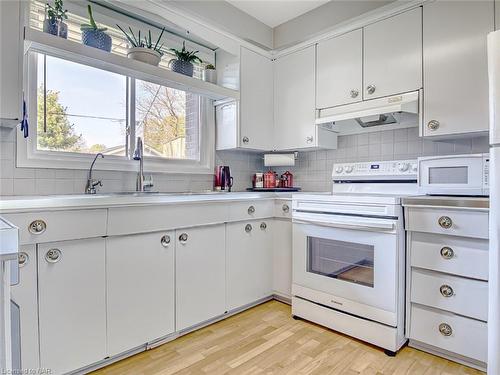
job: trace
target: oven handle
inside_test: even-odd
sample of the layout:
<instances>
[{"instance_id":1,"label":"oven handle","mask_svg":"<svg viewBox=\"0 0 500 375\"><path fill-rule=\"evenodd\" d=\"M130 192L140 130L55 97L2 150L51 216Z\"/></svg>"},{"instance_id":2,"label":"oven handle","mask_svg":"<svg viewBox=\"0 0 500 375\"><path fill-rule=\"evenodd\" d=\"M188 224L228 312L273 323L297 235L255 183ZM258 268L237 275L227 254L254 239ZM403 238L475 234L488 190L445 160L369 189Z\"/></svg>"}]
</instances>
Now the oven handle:
<instances>
[{"instance_id":1,"label":"oven handle","mask_svg":"<svg viewBox=\"0 0 500 375\"><path fill-rule=\"evenodd\" d=\"M331 220L325 221L308 219L304 220L293 219L293 223L304 224L310 224L323 226L344 228L347 229L363 229L367 230L388 231L394 231L395 227L394 223L387 223L371 221L367 221L361 222L349 220L335 221Z\"/></svg>"}]
</instances>

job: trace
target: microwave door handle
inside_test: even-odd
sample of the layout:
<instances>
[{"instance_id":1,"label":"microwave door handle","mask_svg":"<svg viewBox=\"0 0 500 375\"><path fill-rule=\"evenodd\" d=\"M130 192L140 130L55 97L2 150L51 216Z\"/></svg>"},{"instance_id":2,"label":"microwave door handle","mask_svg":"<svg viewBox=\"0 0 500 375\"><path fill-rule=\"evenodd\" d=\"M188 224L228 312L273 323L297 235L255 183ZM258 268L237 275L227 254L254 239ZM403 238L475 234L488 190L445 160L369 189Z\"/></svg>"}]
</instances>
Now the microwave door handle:
<instances>
[{"instance_id":1,"label":"microwave door handle","mask_svg":"<svg viewBox=\"0 0 500 375\"><path fill-rule=\"evenodd\" d=\"M348 229L362 229L377 230L390 231L394 230L394 223L369 222L367 221L363 222L349 221L350 220L334 221L331 220L327 221L323 221L311 219L303 220L294 219L293 222L300 224L311 224L323 226L334 227L338 227Z\"/></svg>"}]
</instances>

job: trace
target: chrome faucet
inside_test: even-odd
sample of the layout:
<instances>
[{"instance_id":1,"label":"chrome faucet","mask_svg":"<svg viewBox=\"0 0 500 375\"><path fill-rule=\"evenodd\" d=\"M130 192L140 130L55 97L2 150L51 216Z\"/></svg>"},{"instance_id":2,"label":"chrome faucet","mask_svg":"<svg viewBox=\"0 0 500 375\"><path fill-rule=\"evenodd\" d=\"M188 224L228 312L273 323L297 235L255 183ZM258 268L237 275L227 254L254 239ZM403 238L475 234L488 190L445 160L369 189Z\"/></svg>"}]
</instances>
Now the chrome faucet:
<instances>
[{"instance_id":1,"label":"chrome faucet","mask_svg":"<svg viewBox=\"0 0 500 375\"><path fill-rule=\"evenodd\" d=\"M141 137L137 137L136 148L134 152L133 159L139 161L139 170L137 178L136 191L141 192L148 191L146 190L153 186L152 175L145 179L144 172L143 161L144 155L144 151L143 142Z\"/></svg>"},{"instance_id":2,"label":"chrome faucet","mask_svg":"<svg viewBox=\"0 0 500 375\"><path fill-rule=\"evenodd\" d=\"M85 194L96 194L96 186L101 186L102 188L102 181L100 180L94 180L92 176L93 168L96 161L98 157L104 158L104 155L101 153L97 153L94 158L89 170L88 174L87 183L85 189Z\"/></svg>"}]
</instances>

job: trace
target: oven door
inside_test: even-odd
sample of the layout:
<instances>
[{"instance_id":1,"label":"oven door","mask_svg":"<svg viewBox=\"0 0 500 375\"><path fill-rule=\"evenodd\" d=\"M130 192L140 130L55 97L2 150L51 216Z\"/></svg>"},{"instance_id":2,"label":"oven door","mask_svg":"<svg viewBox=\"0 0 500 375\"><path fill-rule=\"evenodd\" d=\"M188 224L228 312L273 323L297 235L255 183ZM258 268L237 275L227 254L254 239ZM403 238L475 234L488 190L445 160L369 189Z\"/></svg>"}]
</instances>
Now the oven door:
<instances>
[{"instance_id":1,"label":"oven door","mask_svg":"<svg viewBox=\"0 0 500 375\"><path fill-rule=\"evenodd\" d=\"M293 275L294 295L353 314L393 326L397 326L397 293L399 280L398 267L404 256L397 232L398 220L345 217L328 223L324 220L317 223L305 222L295 220L293 226ZM338 215L327 215L334 217Z\"/></svg>"}]
</instances>

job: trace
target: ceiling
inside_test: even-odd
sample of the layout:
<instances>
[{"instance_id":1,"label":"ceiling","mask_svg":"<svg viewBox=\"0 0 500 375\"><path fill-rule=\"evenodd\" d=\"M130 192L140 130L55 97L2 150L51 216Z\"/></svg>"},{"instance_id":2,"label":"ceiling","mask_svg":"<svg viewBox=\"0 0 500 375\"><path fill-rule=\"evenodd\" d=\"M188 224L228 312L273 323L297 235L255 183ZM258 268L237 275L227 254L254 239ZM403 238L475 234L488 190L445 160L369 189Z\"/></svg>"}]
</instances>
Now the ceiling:
<instances>
[{"instance_id":1,"label":"ceiling","mask_svg":"<svg viewBox=\"0 0 500 375\"><path fill-rule=\"evenodd\" d=\"M272 28L301 15L330 1L331 0L225 0L229 3Z\"/></svg>"}]
</instances>

